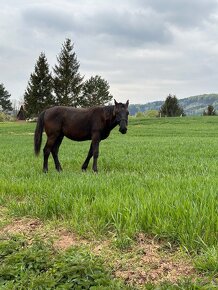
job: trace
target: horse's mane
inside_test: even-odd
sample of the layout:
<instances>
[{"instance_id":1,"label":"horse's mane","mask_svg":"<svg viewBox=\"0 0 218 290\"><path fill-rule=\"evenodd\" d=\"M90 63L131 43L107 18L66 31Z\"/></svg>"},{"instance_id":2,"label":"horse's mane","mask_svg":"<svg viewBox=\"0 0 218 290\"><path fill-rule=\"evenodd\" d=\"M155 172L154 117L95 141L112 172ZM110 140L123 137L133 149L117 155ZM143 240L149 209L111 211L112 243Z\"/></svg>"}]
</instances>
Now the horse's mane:
<instances>
[{"instance_id":1,"label":"horse's mane","mask_svg":"<svg viewBox=\"0 0 218 290\"><path fill-rule=\"evenodd\" d=\"M112 119L114 110L114 105L107 105L109 106L104 106L103 109L105 113L106 119Z\"/></svg>"}]
</instances>

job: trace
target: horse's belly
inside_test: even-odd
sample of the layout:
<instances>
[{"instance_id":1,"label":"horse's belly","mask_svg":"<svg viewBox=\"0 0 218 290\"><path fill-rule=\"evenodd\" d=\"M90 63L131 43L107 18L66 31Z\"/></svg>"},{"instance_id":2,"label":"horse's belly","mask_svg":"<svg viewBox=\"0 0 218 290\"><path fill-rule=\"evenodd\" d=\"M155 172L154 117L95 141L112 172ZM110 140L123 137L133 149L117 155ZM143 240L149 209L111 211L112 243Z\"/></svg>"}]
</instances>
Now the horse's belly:
<instances>
[{"instance_id":1,"label":"horse's belly","mask_svg":"<svg viewBox=\"0 0 218 290\"><path fill-rule=\"evenodd\" d=\"M92 139L90 138L92 137L86 134L80 134L82 133L78 134L74 134L70 133L71 134L67 133L69 134L64 134L66 137L72 140L77 141L84 141Z\"/></svg>"},{"instance_id":2,"label":"horse's belly","mask_svg":"<svg viewBox=\"0 0 218 290\"><path fill-rule=\"evenodd\" d=\"M91 139L90 128L87 127L89 126L85 126L85 122L79 122L79 123L75 121L73 123L73 121L69 123L71 124L63 124L62 131L65 136L70 139L76 141L82 141L89 140Z\"/></svg>"}]
</instances>

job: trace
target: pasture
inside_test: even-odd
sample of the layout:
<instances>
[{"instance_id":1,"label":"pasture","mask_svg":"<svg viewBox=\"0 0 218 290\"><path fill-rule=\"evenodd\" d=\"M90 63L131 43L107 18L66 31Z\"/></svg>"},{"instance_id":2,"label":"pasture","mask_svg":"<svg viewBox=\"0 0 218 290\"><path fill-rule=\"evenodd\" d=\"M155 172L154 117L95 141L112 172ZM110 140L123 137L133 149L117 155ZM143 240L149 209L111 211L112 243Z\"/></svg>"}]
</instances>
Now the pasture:
<instances>
[{"instance_id":1,"label":"pasture","mask_svg":"<svg viewBox=\"0 0 218 290\"><path fill-rule=\"evenodd\" d=\"M42 170L42 150L38 159L33 155L33 134L36 123L0 123L0 130L1 145L0 150L0 204L3 209L7 209L7 215L8 219L28 217L40 219L44 224L62 226L82 238L89 240L110 240L121 251L128 251L140 235L160 241L171 250L178 249L189 256L201 282L210 287L216 287L218 265L218 249L217 245L218 237L218 117L187 117L179 118L144 119L130 118L127 135L121 135L116 127L108 138L101 142L98 163L99 174L94 174L91 169L92 159L86 172L82 173L81 167L90 146L90 142L73 142L65 138L60 148L59 157L64 172L59 173L55 170L52 157L49 158L49 173L43 174ZM5 227L7 219L0 226ZM45 136L43 136L43 147L45 142ZM135 287L139 287L136 282Z\"/></svg>"}]
</instances>

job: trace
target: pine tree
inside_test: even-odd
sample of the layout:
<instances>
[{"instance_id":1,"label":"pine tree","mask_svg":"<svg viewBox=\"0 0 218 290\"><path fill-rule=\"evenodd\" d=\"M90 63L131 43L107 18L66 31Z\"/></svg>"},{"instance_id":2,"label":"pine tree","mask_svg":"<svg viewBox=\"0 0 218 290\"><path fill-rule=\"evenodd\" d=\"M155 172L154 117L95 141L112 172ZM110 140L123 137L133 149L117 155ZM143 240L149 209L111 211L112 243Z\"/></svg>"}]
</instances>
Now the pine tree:
<instances>
[{"instance_id":1,"label":"pine tree","mask_svg":"<svg viewBox=\"0 0 218 290\"><path fill-rule=\"evenodd\" d=\"M90 79L85 82L82 89L81 106L85 107L89 107L97 105L103 105L109 102L112 98L112 96L109 91L110 87L107 81L100 77L101 76L96 75L94 78L93 75Z\"/></svg>"},{"instance_id":2,"label":"pine tree","mask_svg":"<svg viewBox=\"0 0 218 290\"><path fill-rule=\"evenodd\" d=\"M173 96L169 94L169 95L166 99L159 112L162 116L173 117L178 116L185 115L184 112L183 108L180 106L178 100L175 95Z\"/></svg>"},{"instance_id":3,"label":"pine tree","mask_svg":"<svg viewBox=\"0 0 218 290\"><path fill-rule=\"evenodd\" d=\"M12 104L10 100L11 94L9 94L7 90L5 88L2 82L0 85L0 106L1 106L3 111L11 111L12 109Z\"/></svg>"},{"instance_id":4,"label":"pine tree","mask_svg":"<svg viewBox=\"0 0 218 290\"><path fill-rule=\"evenodd\" d=\"M26 91L25 91L24 95L25 111L27 112L27 116L36 116L42 111L48 107L52 106L56 103L54 97L52 93L53 89L52 78L51 74L49 71L49 66L45 54L41 53L36 63L34 72L31 74Z\"/></svg>"},{"instance_id":5,"label":"pine tree","mask_svg":"<svg viewBox=\"0 0 218 290\"><path fill-rule=\"evenodd\" d=\"M204 111L203 114L205 116L215 116L216 115L216 111L213 106L214 105L208 105L207 110L208 111Z\"/></svg>"},{"instance_id":6,"label":"pine tree","mask_svg":"<svg viewBox=\"0 0 218 290\"><path fill-rule=\"evenodd\" d=\"M72 106L77 107L80 102L80 93L81 91L83 78L78 71L80 66L75 53L73 50L74 45L72 44L70 39L66 39L65 43L63 44L62 49L57 59L58 64L53 68L54 72L53 82L54 84L54 93L55 91L57 105L61 105Z\"/></svg>"}]
</instances>

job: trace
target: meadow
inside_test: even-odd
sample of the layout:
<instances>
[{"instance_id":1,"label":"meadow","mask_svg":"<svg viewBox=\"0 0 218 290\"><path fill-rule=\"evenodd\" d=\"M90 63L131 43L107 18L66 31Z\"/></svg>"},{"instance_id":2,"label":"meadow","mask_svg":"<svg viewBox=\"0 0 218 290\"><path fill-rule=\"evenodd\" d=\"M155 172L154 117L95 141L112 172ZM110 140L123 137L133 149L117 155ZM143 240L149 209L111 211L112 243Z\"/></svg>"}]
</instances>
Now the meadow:
<instances>
[{"instance_id":1,"label":"meadow","mask_svg":"<svg viewBox=\"0 0 218 290\"><path fill-rule=\"evenodd\" d=\"M218 244L218 117L199 117L140 119L131 117L129 123L127 135L121 135L116 127L108 138L101 142L98 166L99 174L92 173L91 163L84 174L81 170L81 166L88 152L90 142L75 142L65 139L60 147L59 158L63 168L63 172L59 173L55 171L53 160L49 158L49 174L42 174L42 151L38 159L33 154L33 134L36 123L0 123L0 130L1 145L0 150L0 206L7 208L9 216L20 217L28 216L39 219L46 223L51 221L62 224L80 236L89 239L105 239L109 237L116 240L117 244L120 248L128 247L139 233L162 240L166 240L170 245L176 245L194 257L195 264L198 270L211 275L212 279L217 278ZM43 135L43 145L46 140Z\"/></svg>"}]
</instances>

